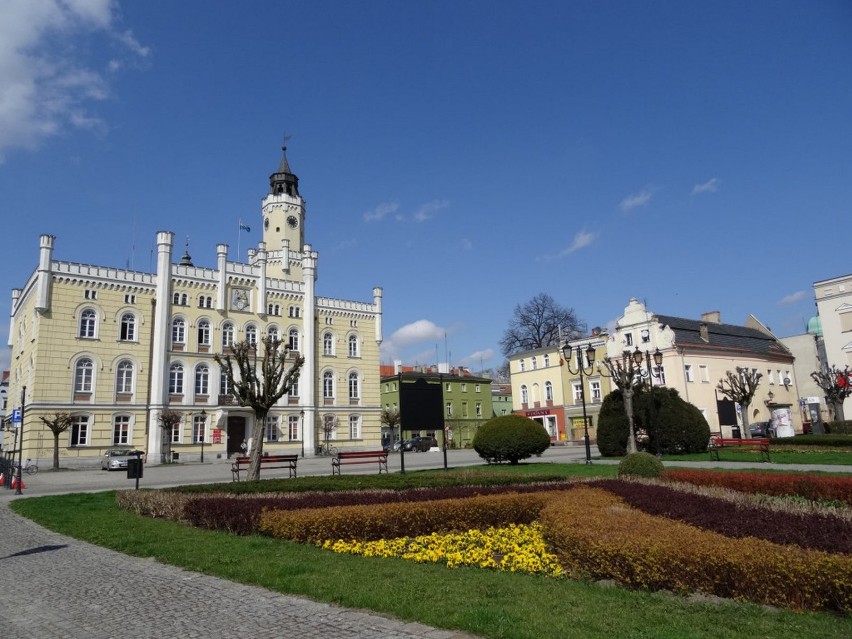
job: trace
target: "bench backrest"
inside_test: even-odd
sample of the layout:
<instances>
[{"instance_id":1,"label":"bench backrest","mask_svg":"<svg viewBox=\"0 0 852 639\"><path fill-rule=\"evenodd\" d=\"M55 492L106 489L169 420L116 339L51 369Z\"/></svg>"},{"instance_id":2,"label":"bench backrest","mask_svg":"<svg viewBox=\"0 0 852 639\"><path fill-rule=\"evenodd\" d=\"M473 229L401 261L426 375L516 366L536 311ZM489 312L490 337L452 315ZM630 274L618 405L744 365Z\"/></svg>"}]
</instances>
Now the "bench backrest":
<instances>
[{"instance_id":1,"label":"bench backrest","mask_svg":"<svg viewBox=\"0 0 852 639\"><path fill-rule=\"evenodd\" d=\"M356 458L382 457L386 457L387 453L383 450L376 451L359 451L339 452L337 455L339 459Z\"/></svg>"},{"instance_id":2,"label":"bench backrest","mask_svg":"<svg viewBox=\"0 0 852 639\"><path fill-rule=\"evenodd\" d=\"M299 456L296 454L291 455L270 455L260 456L261 464L266 463L288 462L297 461ZM235 458L235 463L239 465L249 464L251 458L242 456Z\"/></svg>"}]
</instances>

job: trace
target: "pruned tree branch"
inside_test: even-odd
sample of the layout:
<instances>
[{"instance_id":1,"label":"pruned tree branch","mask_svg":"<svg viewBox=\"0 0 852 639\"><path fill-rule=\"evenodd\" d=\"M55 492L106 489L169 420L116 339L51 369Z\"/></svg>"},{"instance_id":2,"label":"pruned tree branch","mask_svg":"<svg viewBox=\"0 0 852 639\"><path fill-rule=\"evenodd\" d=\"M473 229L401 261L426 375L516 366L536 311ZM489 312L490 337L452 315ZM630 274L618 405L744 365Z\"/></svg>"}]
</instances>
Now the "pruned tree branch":
<instances>
[{"instance_id":1,"label":"pruned tree branch","mask_svg":"<svg viewBox=\"0 0 852 639\"><path fill-rule=\"evenodd\" d=\"M758 371L736 366L735 372L727 371L724 378L719 381L717 388L720 392L740 406L743 420L743 431L741 435L749 440L751 436L747 409L753 399L763 375Z\"/></svg>"}]
</instances>

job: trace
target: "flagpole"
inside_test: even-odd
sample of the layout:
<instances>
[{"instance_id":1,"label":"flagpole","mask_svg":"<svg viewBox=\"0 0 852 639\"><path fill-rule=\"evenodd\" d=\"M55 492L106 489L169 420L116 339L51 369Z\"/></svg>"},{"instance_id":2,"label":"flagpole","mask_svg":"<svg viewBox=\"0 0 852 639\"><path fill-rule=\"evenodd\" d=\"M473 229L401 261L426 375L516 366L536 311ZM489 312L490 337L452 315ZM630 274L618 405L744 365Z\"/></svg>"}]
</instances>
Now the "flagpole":
<instances>
[{"instance_id":1,"label":"flagpole","mask_svg":"<svg viewBox=\"0 0 852 639\"><path fill-rule=\"evenodd\" d=\"M238 222L238 237L236 257L236 261L240 263L240 238L242 230L242 224L241 217Z\"/></svg>"}]
</instances>

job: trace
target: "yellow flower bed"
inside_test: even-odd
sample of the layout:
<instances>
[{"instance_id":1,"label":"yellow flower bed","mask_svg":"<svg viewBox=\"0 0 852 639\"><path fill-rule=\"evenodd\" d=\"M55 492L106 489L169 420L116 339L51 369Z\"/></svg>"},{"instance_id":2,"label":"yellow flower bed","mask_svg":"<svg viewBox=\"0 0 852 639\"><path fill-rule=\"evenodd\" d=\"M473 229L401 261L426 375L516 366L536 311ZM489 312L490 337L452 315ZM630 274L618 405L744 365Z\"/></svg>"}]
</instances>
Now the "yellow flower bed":
<instances>
[{"instance_id":1,"label":"yellow flower bed","mask_svg":"<svg viewBox=\"0 0 852 639\"><path fill-rule=\"evenodd\" d=\"M432 534L375 541L361 541L327 540L316 544L323 548L339 553L357 554L369 557L395 557L422 563L444 563L450 568L461 566L475 566L514 572L535 573L556 577L565 575L556 556L547 551L540 524L534 521L531 525L512 525L498 528L492 527L485 530L471 530L461 533Z\"/></svg>"}]
</instances>

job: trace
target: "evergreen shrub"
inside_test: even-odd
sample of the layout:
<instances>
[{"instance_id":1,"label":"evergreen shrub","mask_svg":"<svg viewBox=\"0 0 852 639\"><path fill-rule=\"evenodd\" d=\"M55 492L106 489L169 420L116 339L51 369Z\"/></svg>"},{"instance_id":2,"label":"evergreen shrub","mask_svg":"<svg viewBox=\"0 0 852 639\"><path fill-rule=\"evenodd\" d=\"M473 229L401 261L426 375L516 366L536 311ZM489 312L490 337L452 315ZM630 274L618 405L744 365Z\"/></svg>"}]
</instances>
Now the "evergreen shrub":
<instances>
[{"instance_id":1,"label":"evergreen shrub","mask_svg":"<svg viewBox=\"0 0 852 639\"><path fill-rule=\"evenodd\" d=\"M834 421L826 423L826 432L833 435L852 435L852 420L845 420L843 421Z\"/></svg>"},{"instance_id":2,"label":"evergreen shrub","mask_svg":"<svg viewBox=\"0 0 852 639\"><path fill-rule=\"evenodd\" d=\"M537 421L518 415L505 415L488 420L478 428L473 440L473 448L481 457L490 463L496 463L507 461L512 464L517 464L519 460L543 453L550 445L550 437L544 427Z\"/></svg>"},{"instance_id":3,"label":"evergreen shrub","mask_svg":"<svg viewBox=\"0 0 852 639\"><path fill-rule=\"evenodd\" d=\"M656 478L660 477L664 469L662 462L655 456L645 452L638 452L627 455L618 465L618 477L633 477Z\"/></svg>"}]
</instances>

